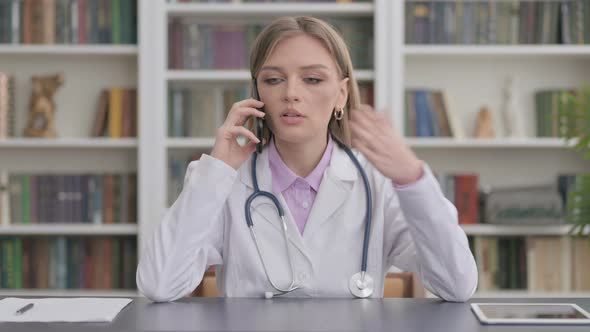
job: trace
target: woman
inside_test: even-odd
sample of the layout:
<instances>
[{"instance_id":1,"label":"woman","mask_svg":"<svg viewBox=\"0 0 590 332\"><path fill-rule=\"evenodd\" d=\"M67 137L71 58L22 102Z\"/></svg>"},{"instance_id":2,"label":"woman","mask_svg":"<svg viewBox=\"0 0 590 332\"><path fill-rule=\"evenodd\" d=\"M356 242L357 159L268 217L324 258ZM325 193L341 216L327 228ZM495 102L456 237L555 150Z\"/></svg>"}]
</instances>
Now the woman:
<instances>
[{"instance_id":1,"label":"woman","mask_svg":"<svg viewBox=\"0 0 590 332\"><path fill-rule=\"evenodd\" d=\"M372 221L366 259L366 273L374 278L374 291L369 296L382 298L384 276L392 265L404 270L416 271L428 290L448 301L464 301L471 297L477 285L477 269L465 235L459 226L455 207L446 199L428 166L417 158L383 116L359 104L359 93L348 51L341 37L323 21L309 17L287 18L275 20L260 33L251 51L250 70L261 101L247 99L233 104L224 123L217 131L213 151L188 165L183 190L159 226L152 241L144 251L138 267L137 282L140 292L155 301L171 301L190 294L200 282L207 267L216 265L218 290L227 297L257 297L282 294L276 289L291 290L282 296L309 297L352 297L350 277L360 271L366 223L366 193L362 176L343 146L352 147L370 185ZM275 206L270 199L256 198L247 210L244 203L254 191L253 164L259 189L273 193L285 211L286 238ZM257 135L243 126L250 118L263 118L266 125L263 151L256 155ZM246 210L251 211L256 240L252 235L246 221ZM242 146L235 139L240 135L250 141Z\"/></svg>"}]
</instances>

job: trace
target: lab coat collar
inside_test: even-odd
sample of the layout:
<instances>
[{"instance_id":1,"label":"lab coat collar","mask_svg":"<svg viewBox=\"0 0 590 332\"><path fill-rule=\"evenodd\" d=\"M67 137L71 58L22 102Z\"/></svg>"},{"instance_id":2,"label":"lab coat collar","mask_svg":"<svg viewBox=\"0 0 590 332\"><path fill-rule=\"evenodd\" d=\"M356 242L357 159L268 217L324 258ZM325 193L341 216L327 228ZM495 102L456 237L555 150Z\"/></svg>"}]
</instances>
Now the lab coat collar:
<instances>
[{"instance_id":1,"label":"lab coat collar","mask_svg":"<svg viewBox=\"0 0 590 332\"><path fill-rule=\"evenodd\" d=\"M331 216L341 207L349 196L354 182L358 177L358 172L352 161L343 149L336 145L333 151L332 159L330 165L325 173L308 218L303 234L305 240L310 239L319 228L326 222L335 221Z\"/></svg>"},{"instance_id":2,"label":"lab coat collar","mask_svg":"<svg viewBox=\"0 0 590 332\"><path fill-rule=\"evenodd\" d=\"M358 177L358 172L352 161L343 149L336 144L335 143L330 164L326 171L326 173L337 181L352 182L356 181ZM257 164L257 178L259 187L261 190L270 191L272 190L271 173L269 165L269 148L264 148L262 152L258 157ZM238 171L240 181L252 189L253 185L251 174L251 163L254 153ZM320 190L322 185L320 184Z\"/></svg>"},{"instance_id":3,"label":"lab coat collar","mask_svg":"<svg viewBox=\"0 0 590 332\"><path fill-rule=\"evenodd\" d=\"M353 185L359 175L354 164L345 151L336 144L333 151L330 164L325 173L308 218L302 237L297 227L281 193L274 193L285 208L285 216L288 226L288 236L291 243L296 247L309 259L303 240L311 237L322 224L330 220L330 216L341 206L349 195ZM265 191L272 191L271 173L269 165L269 157L268 148L265 148L258 157L256 170L259 189ZM274 207L269 204L265 204L264 200L259 199L254 201L251 208L268 210L260 214L282 234L281 225L278 221ZM244 184L253 189L251 173L251 163L253 156L238 170L239 178Z\"/></svg>"}]
</instances>

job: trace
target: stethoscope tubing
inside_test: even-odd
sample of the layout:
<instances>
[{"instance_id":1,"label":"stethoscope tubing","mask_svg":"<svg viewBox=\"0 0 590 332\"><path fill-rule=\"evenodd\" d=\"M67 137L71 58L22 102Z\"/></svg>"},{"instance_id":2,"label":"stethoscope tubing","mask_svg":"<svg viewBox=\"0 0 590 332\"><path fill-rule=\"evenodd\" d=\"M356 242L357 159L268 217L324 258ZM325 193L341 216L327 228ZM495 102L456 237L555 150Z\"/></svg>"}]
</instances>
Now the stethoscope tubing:
<instances>
[{"instance_id":1,"label":"stethoscope tubing","mask_svg":"<svg viewBox=\"0 0 590 332\"><path fill-rule=\"evenodd\" d=\"M287 227L284 218L284 210L276 196L269 192L260 190L258 185L256 173L256 168L258 152L255 152L251 162L253 187L254 191L247 199L245 205L245 213L247 224L249 228L268 280L275 289L281 293L277 294L273 294L274 296L283 295L301 287L295 284L294 268L288 243L287 232ZM269 198L274 204L281 219L284 239L286 246L287 253L292 276L291 285L286 289L282 289L274 284L269 274L260 249L254 229L250 208L253 200L261 196ZM358 160L347 146L335 139L336 143L345 151L361 175L366 193L366 220L363 241L363 247L361 261L361 280L364 284L365 275L367 270L368 253L372 219L372 196L369 183L368 178Z\"/></svg>"}]
</instances>

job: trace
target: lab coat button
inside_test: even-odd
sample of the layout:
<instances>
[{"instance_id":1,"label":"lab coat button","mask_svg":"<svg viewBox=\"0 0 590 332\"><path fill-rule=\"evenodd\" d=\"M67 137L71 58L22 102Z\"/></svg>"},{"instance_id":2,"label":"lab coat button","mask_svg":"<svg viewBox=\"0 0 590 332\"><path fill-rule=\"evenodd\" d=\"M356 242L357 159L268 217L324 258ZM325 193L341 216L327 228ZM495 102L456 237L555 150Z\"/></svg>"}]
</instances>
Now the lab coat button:
<instances>
[{"instance_id":1,"label":"lab coat button","mask_svg":"<svg viewBox=\"0 0 590 332\"><path fill-rule=\"evenodd\" d=\"M299 275L299 278L301 282L304 282L306 279L307 275L305 273L301 272Z\"/></svg>"},{"instance_id":2,"label":"lab coat button","mask_svg":"<svg viewBox=\"0 0 590 332\"><path fill-rule=\"evenodd\" d=\"M309 205L308 202L303 202L302 206L304 207L302 208L308 208Z\"/></svg>"}]
</instances>

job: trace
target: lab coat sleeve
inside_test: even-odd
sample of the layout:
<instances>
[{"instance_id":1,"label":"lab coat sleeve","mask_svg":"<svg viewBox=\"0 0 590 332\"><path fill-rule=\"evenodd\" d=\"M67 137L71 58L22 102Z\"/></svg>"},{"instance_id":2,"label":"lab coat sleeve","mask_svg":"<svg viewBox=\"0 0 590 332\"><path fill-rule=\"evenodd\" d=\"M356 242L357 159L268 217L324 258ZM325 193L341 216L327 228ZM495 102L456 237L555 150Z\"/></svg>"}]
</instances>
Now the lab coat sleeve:
<instances>
[{"instance_id":1,"label":"lab coat sleeve","mask_svg":"<svg viewBox=\"0 0 590 332\"><path fill-rule=\"evenodd\" d=\"M194 161L189 164L182 192L167 213L155 232L152 239L147 245L139 262L136 276L138 288L145 296L156 302L173 301L189 294L198 286L208 266L221 264L224 223L223 212L226 201L231 192L237 173L233 168L221 161L207 155L203 154L199 161Z\"/></svg>"},{"instance_id":2,"label":"lab coat sleeve","mask_svg":"<svg viewBox=\"0 0 590 332\"><path fill-rule=\"evenodd\" d=\"M424 174L417 182L403 188L394 189L399 200L400 211L395 200L391 200L389 208L386 212L386 219L392 222L387 231L391 237L392 247L388 255L388 263L404 270L417 272L427 289L444 300L460 302L468 300L474 293L477 286L478 273L474 258L469 248L468 241L466 235L458 223L458 215L455 206L444 196L436 179L426 163L423 163Z\"/></svg>"}]
</instances>

